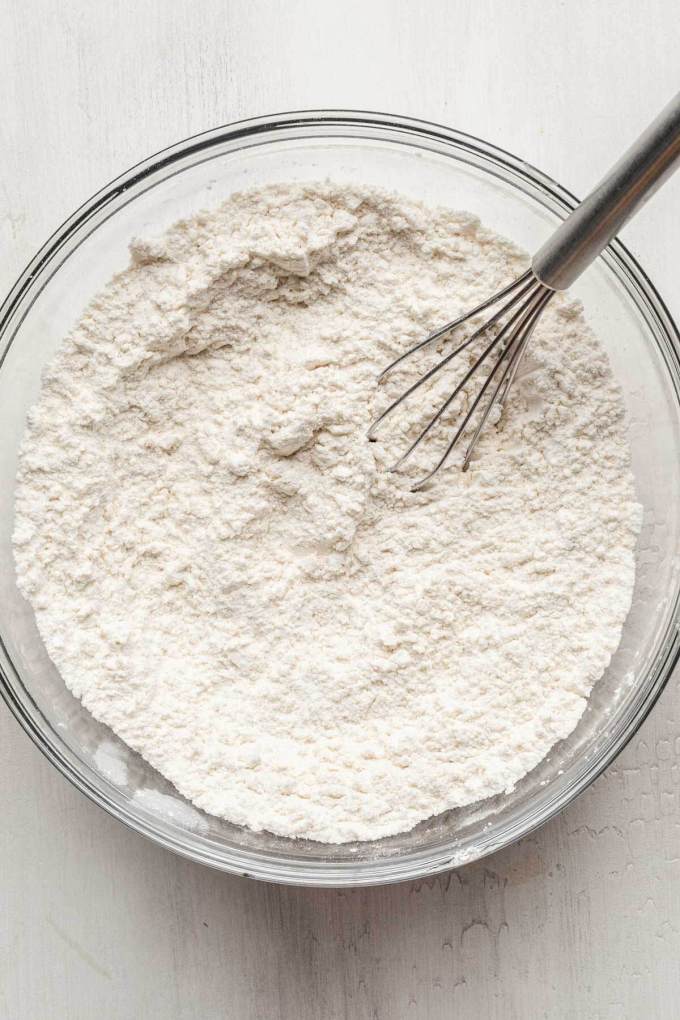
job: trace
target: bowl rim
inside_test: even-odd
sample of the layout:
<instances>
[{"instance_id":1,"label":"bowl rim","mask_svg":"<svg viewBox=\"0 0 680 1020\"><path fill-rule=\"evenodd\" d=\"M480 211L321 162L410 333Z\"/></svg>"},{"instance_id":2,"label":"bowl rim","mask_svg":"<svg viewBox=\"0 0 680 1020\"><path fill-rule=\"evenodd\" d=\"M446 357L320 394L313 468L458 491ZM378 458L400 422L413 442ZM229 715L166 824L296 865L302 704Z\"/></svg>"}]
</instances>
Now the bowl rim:
<instances>
[{"instance_id":1,"label":"bowl rim","mask_svg":"<svg viewBox=\"0 0 680 1020\"><path fill-rule=\"evenodd\" d=\"M619 724L619 732L589 762L566 791L539 815L509 827L471 853L456 851L454 844L374 858L369 861L320 861L246 848L231 849L217 859L208 841L197 839L190 845L150 818L120 808L63 753L50 734L50 724L17 673L0 634L0 649L9 667L7 673L0 662L0 694L17 721L49 761L89 799L135 831L184 858L227 872L289 885L339 887L382 885L431 875L486 857L534 831L565 808L610 765L643 723L664 688L680 658L680 639L677 628L665 634L650 672L650 683ZM33 291L33 301L48 281L41 282L43 273L77 232L117 197L174 163L227 141L233 142L269 132L320 127L382 129L450 145L471 155L497 164L516 179L516 187L524 183L543 192L545 206L558 214L568 214L578 203L576 196L528 162L476 136L427 120L367 110L303 109L240 120L187 137L141 160L103 186L63 221L28 262L0 306L0 340L11 324L14 331L0 356L1 368L25 314L12 323L24 299ZM622 242L616 237L601 255L638 307L644 306L668 344L664 354L680 398L680 334L670 312L649 276ZM675 597L675 610L680 602L680 590Z\"/></svg>"}]
</instances>

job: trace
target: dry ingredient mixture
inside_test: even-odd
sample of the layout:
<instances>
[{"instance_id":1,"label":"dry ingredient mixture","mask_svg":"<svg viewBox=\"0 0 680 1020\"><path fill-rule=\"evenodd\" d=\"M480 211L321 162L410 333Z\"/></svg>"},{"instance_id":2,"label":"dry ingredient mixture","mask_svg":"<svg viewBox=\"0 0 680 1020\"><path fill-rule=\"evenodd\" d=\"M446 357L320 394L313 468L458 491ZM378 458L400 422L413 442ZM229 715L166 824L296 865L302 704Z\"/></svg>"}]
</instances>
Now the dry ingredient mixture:
<instances>
[{"instance_id":1,"label":"dry ingredient mixture","mask_svg":"<svg viewBox=\"0 0 680 1020\"><path fill-rule=\"evenodd\" d=\"M93 300L49 367L23 443L16 504L15 551L20 587L33 606L47 650L75 695L201 809L252 828L332 842L379 837L406 830L426 817L509 789L573 729L617 645L631 598L639 507L635 505L622 400L603 353L574 301L554 300L537 330L520 380L498 426L487 430L468 474L452 465L429 490L412 494L406 477L386 471L437 398L421 396L379 444L364 439L370 419L412 378L412 365L379 392L375 373L407 345L479 301L525 268L525 256L469 215L429 208L377 190L314 184L276 186L232 196L221 208L178 223L159 239L133 242L130 265ZM416 477L432 463L466 397L409 469Z\"/></svg>"}]
</instances>

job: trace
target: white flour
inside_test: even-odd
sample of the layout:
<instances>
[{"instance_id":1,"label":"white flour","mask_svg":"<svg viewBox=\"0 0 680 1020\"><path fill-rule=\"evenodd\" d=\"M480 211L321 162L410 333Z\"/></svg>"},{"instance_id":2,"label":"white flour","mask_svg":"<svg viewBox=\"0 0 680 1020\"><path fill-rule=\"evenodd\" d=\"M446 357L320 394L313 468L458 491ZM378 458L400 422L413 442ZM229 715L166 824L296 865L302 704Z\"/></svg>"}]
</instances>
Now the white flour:
<instances>
[{"instance_id":1,"label":"white flour","mask_svg":"<svg viewBox=\"0 0 680 1020\"><path fill-rule=\"evenodd\" d=\"M375 373L407 344L475 303L525 268L524 256L468 215L428 209L385 193L326 185L284 186L235 196L220 209L175 225L162 239L134 243L131 264L92 302L49 368L24 441L16 506L16 559L20 588L33 605L48 652L82 703L204 810L256 829L332 842L379 837L407 829L424 817L509 789L577 724L590 690L615 651L631 597L639 509L634 502L622 403L603 354L574 302L553 301L536 333L528 367L498 428L489 428L468 475L451 467L429 491L411 495L407 477L385 473L410 433L404 419L381 444L365 442L367 424L411 374L377 392ZM420 454L412 473L427 467L450 431L449 423ZM425 397L412 404L411 425L437 404Z\"/></svg>"}]
</instances>

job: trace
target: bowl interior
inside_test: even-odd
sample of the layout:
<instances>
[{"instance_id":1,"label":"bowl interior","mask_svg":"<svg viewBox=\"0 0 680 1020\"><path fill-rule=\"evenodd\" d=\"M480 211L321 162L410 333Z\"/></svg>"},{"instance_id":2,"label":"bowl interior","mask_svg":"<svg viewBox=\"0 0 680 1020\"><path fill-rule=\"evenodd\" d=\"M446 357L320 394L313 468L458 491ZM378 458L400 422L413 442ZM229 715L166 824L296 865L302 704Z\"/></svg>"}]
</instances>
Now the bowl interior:
<instances>
[{"instance_id":1,"label":"bowl interior","mask_svg":"<svg viewBox=\"0 0 680 1020\"><path fill-rule=\"evenodd\" d=\"M236 190L274 182L328 179L390 188L425 202L475 212L487 226L533 252L564 214L570 198L550 181L482 142L414 123L362 118L289 118L275 123L261 122L219 131L176 147L126 175L89 202L45 248L7 307L0 347L0 403L3 425L0 435L0 659L8 702L36 741L69 778L111 812L173 850L218 867L300 884L359 884L400 879L473 859L513 840L544 820L590 781L633 732L666 679L677 652L678 502L680 495L680 424L675 330L653 290L623 248L616 246L573 288L608 353L628 407L634 472L645 519L637 550L638 571L633 603L619 648L576 730L509 794L429 820L408 833L369 843L332 846L252 832L195 810L147 764L87 713L67 690L43 648L31 610L16 590L11 544L15 471L26 413L38 396L41 370L93 294L125 263L131 237L156 234L179 218L218 203Z\"/></svg>"}]
</instances>

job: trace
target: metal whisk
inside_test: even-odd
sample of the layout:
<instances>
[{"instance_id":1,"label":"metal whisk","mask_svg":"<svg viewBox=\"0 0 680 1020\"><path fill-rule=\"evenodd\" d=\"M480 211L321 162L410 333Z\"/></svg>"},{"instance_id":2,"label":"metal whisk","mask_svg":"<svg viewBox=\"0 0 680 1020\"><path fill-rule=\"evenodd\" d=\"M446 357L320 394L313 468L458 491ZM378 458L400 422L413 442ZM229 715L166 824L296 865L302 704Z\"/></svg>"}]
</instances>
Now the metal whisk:
<instances>
[{"instance_id":1,"label":"metal whisk","mask_svg":"<svg viewBox=\"0 0 680 1020\"><path fill-rule=\"evenodd\" d=\"M499 306L481 326L421 376L382 412L369 428L368 439L375 441L377 428L399 406L462 353L486 336L487 344L416 438L390 470L397 470L429 434L472 379L490 367L448 445L429 473L412 485L412 492L420 489L439 472L463 437L471 435L463 457L462 470L466 471L481 433L495 409L494 420L498 420L537 322L556 291L567 289L601 252L618 231L680 164L680 92L664 109L581 204L576 207L534 256L530 269L513 282L468 312L432 332L389 364L377 379L381 383L401 363L426 347L449 338L457 328L481 312Z\"/></svg>"}]
</instances>

